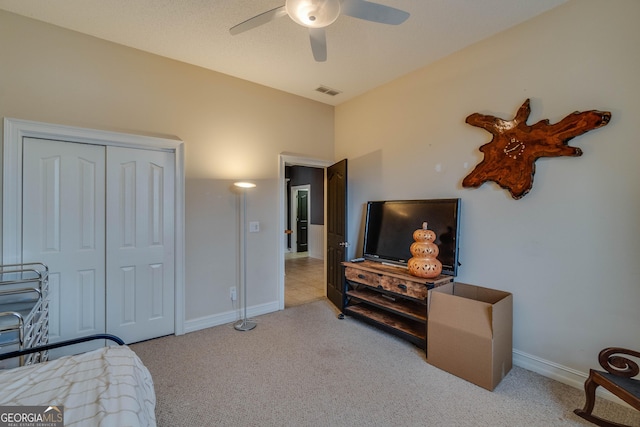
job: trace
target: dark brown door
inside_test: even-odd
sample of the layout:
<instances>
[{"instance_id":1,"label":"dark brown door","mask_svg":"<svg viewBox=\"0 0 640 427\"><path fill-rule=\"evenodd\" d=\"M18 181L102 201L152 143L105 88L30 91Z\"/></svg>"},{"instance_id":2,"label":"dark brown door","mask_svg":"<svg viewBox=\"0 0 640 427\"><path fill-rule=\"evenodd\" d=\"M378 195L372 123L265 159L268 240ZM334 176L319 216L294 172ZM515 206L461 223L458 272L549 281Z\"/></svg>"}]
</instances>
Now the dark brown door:
<instances>
[{"instance_id":1,"label":"dark brown door","mask_svg":"<svg viewBox=\"0 0 640 427\"><path fill-rule=\"evenodd\" d=\"M347 245L346 239L347 233L347 160L345 159L327 168L327 295L330 301L340 309L343 310L343 284L344 280L341 263L346 260L347 253L346 249Z\"/></svg>"},{"instance_id":2,"label":"dark brown door","mask_svg":"<svg viewBox=\"0 0 640 427\"><path fill-rule=\"evenodd\" d=\"M308 190L298 190L296 195L297 199L297 219L296 217L297 225L296 233L297 241L297 245L296 252L304 252L308 251Z\"/></svg>"}]
</instances>

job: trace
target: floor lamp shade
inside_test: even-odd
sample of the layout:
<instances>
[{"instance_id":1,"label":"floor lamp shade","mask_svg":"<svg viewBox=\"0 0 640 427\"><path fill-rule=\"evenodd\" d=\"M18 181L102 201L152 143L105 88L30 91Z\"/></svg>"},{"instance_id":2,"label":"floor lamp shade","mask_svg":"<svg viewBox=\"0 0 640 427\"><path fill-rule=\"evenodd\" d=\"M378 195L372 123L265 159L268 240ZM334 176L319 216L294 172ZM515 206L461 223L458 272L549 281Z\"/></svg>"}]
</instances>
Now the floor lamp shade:
<instances>
[{"instance_id":1,"label":"floor lamp shade","mask_svg":"<svg viewBox=\"0 0 640 427\"><path fill-rule=\"evenodd\" d=\"M246 213L246 191L257 186L253 183L244 181L234 183L234 185L239 191L241 199L241 208L239 212L240 219L239 223L240 265L240 278L243 307L243 311L242 318L234 324L234 329L241 331L246 331L256 328L256 323L247 319L247 282L246 277L247 273L246 246L247 224Z\"/></svg>"}]
</instances>

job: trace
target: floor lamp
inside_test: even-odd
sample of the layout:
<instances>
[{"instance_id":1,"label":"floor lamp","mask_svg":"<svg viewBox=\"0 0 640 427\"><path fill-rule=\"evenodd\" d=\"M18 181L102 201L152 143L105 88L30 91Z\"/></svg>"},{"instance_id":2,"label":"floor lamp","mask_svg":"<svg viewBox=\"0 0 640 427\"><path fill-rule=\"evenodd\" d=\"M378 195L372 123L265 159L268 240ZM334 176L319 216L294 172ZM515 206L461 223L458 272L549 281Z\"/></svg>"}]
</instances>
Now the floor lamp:
<instances>
[{"instance_id":1,"label":"floor lamp","mask_svg":"<svg viewBox=\"0 0 640 427\"><path fill-rule=\"evenodd\" d=\"M248 189L256 187L255 184L248 182L237 182L233 184L242 194L241 226L240 228L241 260L241 279L243 306L243 318L238 321L234 324L234 329L241 331L246 331L254 329L256 327L256 323L247 319L247 301L246 258L246 237L247 231L246 208L246 193Z\"/></svg>"}]
</instances>

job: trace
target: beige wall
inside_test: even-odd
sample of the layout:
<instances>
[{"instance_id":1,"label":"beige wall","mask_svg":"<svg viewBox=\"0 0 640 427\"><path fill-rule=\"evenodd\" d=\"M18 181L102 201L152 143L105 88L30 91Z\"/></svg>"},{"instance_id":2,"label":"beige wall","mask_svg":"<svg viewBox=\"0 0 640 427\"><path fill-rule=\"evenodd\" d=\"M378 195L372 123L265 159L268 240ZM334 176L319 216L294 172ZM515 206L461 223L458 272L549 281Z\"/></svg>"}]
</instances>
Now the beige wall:
<instances>
[{"instance_id":1,"label":"beige wall","mask_svg":"<svg viewBox=\"0 0 640 427\"><path fill-rule=\"evenodd\" d=\"M462 205L459 281L510 291L514 294L514 342L516 363L580 386L583 378L576 374L597 366L597 352L608 345L640 348L640 194L638 190L640 149L640 83L640 26L640 1L620 0L605 3L595 0L573 0L561 7L370 92L336 108L336 158L348 157L350 164L350 241L362 242L362 210L365 200L382 199L461 197ZM584 149L583 157L538 159L533 190L521 200L513 200L506 191L489 182L478 189L462 189L461 181L483 157L477 148L491 139L490 133L463 123L467 116L478 111L510 120L526 98L531 98L530 124L546 118L555 123L573 111L599 109L613 112L609 125L576 138L569 143ZM360 254L361 244L351 250Z\"/></svg>"},{"instance_id":2,"label":"beige wall","mask_svg":"<svg viewBox=\"0 0 640 427\"><path fill-rule=\"evenodd\" d=\"M176 136L185 142L186 164L186 320L200 319L231 312L234 308L229 299L229 288L237 283L237 211L235 194L230 191L231 182L240 178L257 179L260 186L251 195L247 218L261 222L261 232L249 235L250 255L257 270L249 276L249 306L277 305L278 293L277 249L278 245L278 153L287 152L328 160L333 160L333 107L308 100L200 68L152 55L5 12L0 10L0 116L67 125L157 136Z\"/></svg>"}]
</instances>

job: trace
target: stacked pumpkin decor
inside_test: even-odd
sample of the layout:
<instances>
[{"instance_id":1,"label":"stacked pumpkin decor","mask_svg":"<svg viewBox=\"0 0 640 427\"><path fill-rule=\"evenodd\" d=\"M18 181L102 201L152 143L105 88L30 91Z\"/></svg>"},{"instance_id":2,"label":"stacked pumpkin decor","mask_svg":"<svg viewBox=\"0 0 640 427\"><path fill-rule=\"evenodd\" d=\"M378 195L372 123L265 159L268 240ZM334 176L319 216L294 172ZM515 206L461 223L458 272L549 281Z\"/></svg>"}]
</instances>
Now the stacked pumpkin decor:
<instances>
[{"instance_id":1,"label":"stacked pumpkin decor","mask_svg":"<svg viewBox=\"0 0 640 427\"><path fill-rule=\"evenodd\" d=\"M436 258L439 253L439 248L434 242L436 238L436 233L428 229L427 222L423 222L422 228L414 231L413 238L416 241L410 246L410 251L412 255L408 262L408 269L409 273L415 276L425 278L434 278L439 276L442 271L442 263Z\"/></svg>"}]
</instances>

